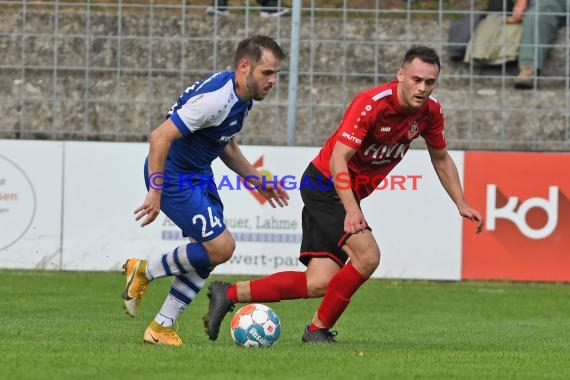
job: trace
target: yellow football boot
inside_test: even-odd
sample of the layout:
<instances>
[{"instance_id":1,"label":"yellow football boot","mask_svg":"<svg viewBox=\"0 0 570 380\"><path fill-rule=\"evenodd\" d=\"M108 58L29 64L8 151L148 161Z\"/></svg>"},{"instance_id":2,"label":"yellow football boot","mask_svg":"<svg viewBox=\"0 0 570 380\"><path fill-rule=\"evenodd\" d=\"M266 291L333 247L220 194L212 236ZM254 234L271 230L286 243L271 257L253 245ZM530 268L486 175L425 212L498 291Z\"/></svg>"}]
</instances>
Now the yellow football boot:
<instances>
[{"instance_id":1,"label":"yellow football boot","mask_svg":"<svg viewBox=\"0 0 570 380\"><path fill-rule=\"evenodd\" d=\"M149 344L153 344L179 346L183 345L181 338L177 334L175 330L171 327L163 327L153 320L149 325L145 331L144 336L144 341Z\"/></svg>"},{"instance_id":2,"label":"yellow football boot","mask_svg":"<svg viewBox=\"0 0 570 380\"><path fill-rule=\"evenodd\" d=\"M126 285L122 297L124 301L124 306L128 315L132 317L136 315L142 296L149 282L145 273L147 265L147 260L132 259L128 259L123 266L123 273L126 278Z\"/></svg>"}]
</instances>

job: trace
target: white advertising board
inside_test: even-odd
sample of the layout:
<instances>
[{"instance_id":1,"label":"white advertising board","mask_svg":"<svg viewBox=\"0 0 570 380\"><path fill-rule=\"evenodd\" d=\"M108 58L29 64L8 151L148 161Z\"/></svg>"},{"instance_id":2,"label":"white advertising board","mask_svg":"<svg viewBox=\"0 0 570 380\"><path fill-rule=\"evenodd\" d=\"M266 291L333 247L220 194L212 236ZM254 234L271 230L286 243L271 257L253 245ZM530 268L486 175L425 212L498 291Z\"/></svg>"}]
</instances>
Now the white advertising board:
<instances>
[{"instance_id":1,"label":"white advertising board","mask_svg":"<svg viewBox=\"0 0 570 380\"><path fill-rule=\"evenodd\" d=\"M237 190L222 188L219 193L225 205L224 214L227 225L237 240L235 253L229 261L216 268L214 273L225 274L268 274L285 270L304 270L304 266L298 260L302 232L301 219L302 203L298 184L306 167L318 152L317 148L304 148L246 146L242 147L245 157L262 171L269 171L279 182L284 178L290 196L289 205L283 208L273 208L263 200L256 198L257 192L245 189ZM213 171L234 179L231 182L236 183L236 176L218 160Z\"/></svg>"},{"instance_id":2,"label":"white advertising board","mask_svg":"<svg viewBox=\"0 0 570 380\"><path fill-rule=\"evenodd\" d=\"M397 278L459 280L461 272L461 220L454 205L442 187L433 168L427 150L410 150L404 160L389 178L391 182L386 185L386 189L377 192L362 202L364 213L380 245L382 254L381 267L373 274L374 278ZM301 217L302 203L297 186L289 192L291 198L289 206L283 209L273 209L256 201L246 190L236 191L220 191L225 205L225 219L238 242L235 253L230 261L216 268L215 273L234 274L266 274L284 270L303 270L304 266L298 260L301 232ZM247 158L252 162L262 160L261 168L280 178L286 175L294 177L297 184L301 182L301 176L306 166L319 150L315 148L272 148L247 146L242 147ZM463 166L462 152L451 152L461 174ZM214 172L231 177L232 173L219 162ZM291 243L277 242L289 239Z\"/></svg>"},{"instance_id":3,"label":"white advertising board","mask_svg":"<svg viewBox=\"0 0 570 380\"><path fill-rule=\"evenodd\" d=\"M379 245L381 253L381 264L372 277L410 279L461 280L461 233L462 221L455 206L441 185L430 160L427 150L409 150L404 159L388 176L389 181L381 185L385 189L376 191L362 202L362 207ZM451 155L455 162L461 178L463 171L463 152L451 151Z\"/></svg>"},{"instance_id":4,"label":"white advertising board","mask_svg":"<svg viewBox=\"0 0 570 380\"><path fill-rule=\"evenodd\" d=\"M43 268L71 270L118 270L127 257L147 258L169 251L186 242L175 225L162 214L150 225L142 229L134 219L133 210L141 204L146 194L143 178L143 164L148 151L148 143L71 142L61 143L7 141L0 145L2 157L10 153L10 161L3 160L0 164L11 168L9 162L17 162L31 180L37 201L33 224L22 237L0 252L0 266L6 268ZM454 206L439 183L426 150L411 150L389 179L396 181L363 201L363 209L381 248L382 256L381 266L372 277L459 280L461 271L461 221ZM304 169L319 148L242 146L243 153L259 170L268 171L278 178L288 177L290 200L288 207L274 209L256 197L256 193L244 188L238 177L218 160L214 162L214 172L225 208L225 221L237 242L236 252L230 261L216 268L214 274L233 274L262 275L284 270L304 270L298 259L301 236L301 217L302 203L298 189ZM23 217L31 212L29 205L18 205L18 223L6 219L7 212L0 213L0 220L12 235L17 235L15 226L26 224ZM0 186L4 186L2 194L16 193L6 187L8 168L0 172ZM451 152L461 174L463 170L463 152ZM21 176L19 195L31 188L25 177ZM34 159L30 151L39 152L41 159ZM3 199L0 204L7 205L8 201ZM62 182L64 198L61 202ZM2 239L9 240L4 232ZM49 217L41 217L46 211Z\"/></svg>"},{"instance_id":5,"label":"white advertising board","mask_svg":"<svg viewBox=\"0 0 570 380\"><path fill-rule=\"evenodd\" d=\"M145 191L142 176L142 165L147 152L147 144L89 143L68 143L66 153L63 269L73 270L118 270L125 259L131 256L148 257L169 251L185 242L176 226L162 213L154 223L142 229L134 222L133 211L144 199ZM455 208L440 185L425 150L411 150L390 179L404 178L403 186L388 185L385 190L379 191L363 202L365 214L378 239L383 256L381 266L373 277L409 278L460 279L461 224ZM237 241L236 251L230 261L216 268L215 273L261 275L283 270L304 270L298 259L301 234L301 201L298 186L307 163L316 155L318 148L242 146L243 154L260 170L269 172L278 178L289 177L291 203L288 207L274 209L255 196L255 192L244 188L237 176L218 160L214 162L214 173L224 205L225 222ZM462 168L462 154L453 152L460 171ZM415 175L415 191L409 177Z\"/></svg>"},{"instance_id":6,"label":"white advertising board","mask_svg":"<svg viewBox=\"0 0 570 380\"><path fill-rule=\"evenodd\" d=\"M63 143L57 142L13 140L0 140L0 267L5 268L38 269L58 269L60 264L62 181L62 161Z\"/></svg>"},{"instance_id":7,"label":"white advertising board","mask_svg":"<svg viewBox=\"0 0 570 380\"><path fill-rule=\"evenodd\" d=\"M64 182L65 190L63 236L63 249L62 270L120 270L126 258L133 257L147 258L161 249L160 226L157 221L143 229L135 221L133 211L142 203L146 193L143 174L143 164L148 151L148 144L131 143L83 142L66 142Z\"/></svg>"},{"instance_id":8,"label":"white advertising board","mask_svg":"<svg viewBox=\"0 0 570 380\"><path fill-rule=\"evenodd\" d=\"M177 246L188 241L181 236L180 230L163 213L151 224L142 229L134 220L133 210L143 201L146 192L143 179L143 165L148 149L148 144L69 142L67 146L65 170L64 239L63 270L119 270L126 258L133 257L146 258L173 250ZM223 179L227 186L219 186L224 206L225 221L238 242L234 257L227 263L217 268L215 273L248 274L264 274L285 269L301 269L301 264L297 261L301 232L300 216L302 205L298 191L291 191L290 207L274 209L266 203L262 204L251 191L241 187L237 176L218 160L214 164L214 172L219 185ZM261 169L266 168L279 177L285 174L300 177L304 168L291 169L291 151L284 148L243 147L244 154ZM315 148L297 148L295 154L301 163L307 163L315 153Z\"/></svg>"}]
</instances>

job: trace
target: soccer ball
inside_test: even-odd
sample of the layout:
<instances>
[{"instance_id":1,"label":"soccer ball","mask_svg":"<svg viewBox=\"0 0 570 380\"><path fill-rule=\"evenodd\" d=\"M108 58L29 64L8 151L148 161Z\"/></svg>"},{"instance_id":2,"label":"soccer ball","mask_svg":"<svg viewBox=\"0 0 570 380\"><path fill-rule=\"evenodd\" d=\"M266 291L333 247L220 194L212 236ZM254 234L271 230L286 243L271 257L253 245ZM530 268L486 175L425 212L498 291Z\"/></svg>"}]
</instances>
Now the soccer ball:
<instances>
[{"instance_id":1,"label":"soccer ball","mask_svg":"<svg viewBox=\"0 0 570 380\"><path fill-rule=\"evenodd\" d=\"M279 338L281 330L280 320L276 313L266 305L254 303L240 308L234 315L231 321L230 327L231 331L231 335L234 341L238 346L247 347L271 347Z\"/></svg>"}]
</instances>

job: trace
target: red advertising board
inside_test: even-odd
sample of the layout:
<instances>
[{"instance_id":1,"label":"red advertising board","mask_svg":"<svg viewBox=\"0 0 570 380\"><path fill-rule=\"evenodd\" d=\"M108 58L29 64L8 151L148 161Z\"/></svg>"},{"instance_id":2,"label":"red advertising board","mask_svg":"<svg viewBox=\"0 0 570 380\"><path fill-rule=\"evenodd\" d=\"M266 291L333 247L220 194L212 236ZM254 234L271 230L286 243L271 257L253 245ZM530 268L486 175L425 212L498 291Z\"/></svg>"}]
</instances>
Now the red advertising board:
<instances>
[{"instance_id":1,"label":"red advertising board","mask_svg":"<svg viewBox=\"0 0 570 380\"><path fill-rule=\"evenodd\" d=\"M480 152L466 152L464 167L464 188L466 197L472 206L480 210L484 215L486 225L482 234L476 236L473 231L473 222L463 221L462 279L494 279L536 281L570 281L570 154L554 153Z\"/></svg>"}]
</instances>

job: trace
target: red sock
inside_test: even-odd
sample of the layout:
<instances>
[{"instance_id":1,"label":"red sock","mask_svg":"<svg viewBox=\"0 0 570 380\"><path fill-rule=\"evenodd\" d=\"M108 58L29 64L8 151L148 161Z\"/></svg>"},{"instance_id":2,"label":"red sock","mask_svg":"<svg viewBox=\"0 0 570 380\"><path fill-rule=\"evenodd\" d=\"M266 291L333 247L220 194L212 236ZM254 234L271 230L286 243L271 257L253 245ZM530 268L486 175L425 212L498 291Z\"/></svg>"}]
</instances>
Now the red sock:
<instances>
[{"instance_id":1,"label":"red sock","mask_svg":"<svg viewBox=\"0 0 570 380\"><path fill-rule=\"evenodd\" d=\"M235 283L233 284L232 284L227 288L226 289L226 295L230 300L233 304L234 304L238 303L237 290Z\"/></svg>"},{"instance_id":2,"label":"red sock","mask_svg":"<svg viewBox=\"0 0 570 380\"><path fill-rule=\"evenodd\" d=\"M306 272L298 272L288 271L286 272L279 272L250 282L251 302L276 302L281 300L307 298ZM231 284L226 290L226 294L230 301L234 304L238 303L237 288L235 284Z\"/></svg>"},{"instance_id":3,"label":"red sock","mask_svg":"<svg viewBox=\"0 0 570 380\"><path fill-rule=\"evenodd\" d=\"M309 331L311 332L322 329L323 328L316 325L313 323L311 323L308 328Z\"/></svg>"},{"instance_id":4,"label":"red sock","mask_svg":"<svg viewBox=\"0 0 570 380\"><path fill-rule=\"evenodd\" d=\"M333 277L329 283L323 299L318 309L317 313L318 317L325 327L330 328L336 323L348 305L352 296L357 290L367 279L353 267L351 261Z\"/></svg>"},{"instance_id":5,"label":"red sock","mask_svg":"<svg viewBox=\"0 0 570 380\"><path fill-rule=\"evenodd\" d=\"M303 298L307 298L307 281L305 272L286 271L276 273L250 282L251 302L276 302L282 300L286 300Z\"/></svg>"}]
</instances>

